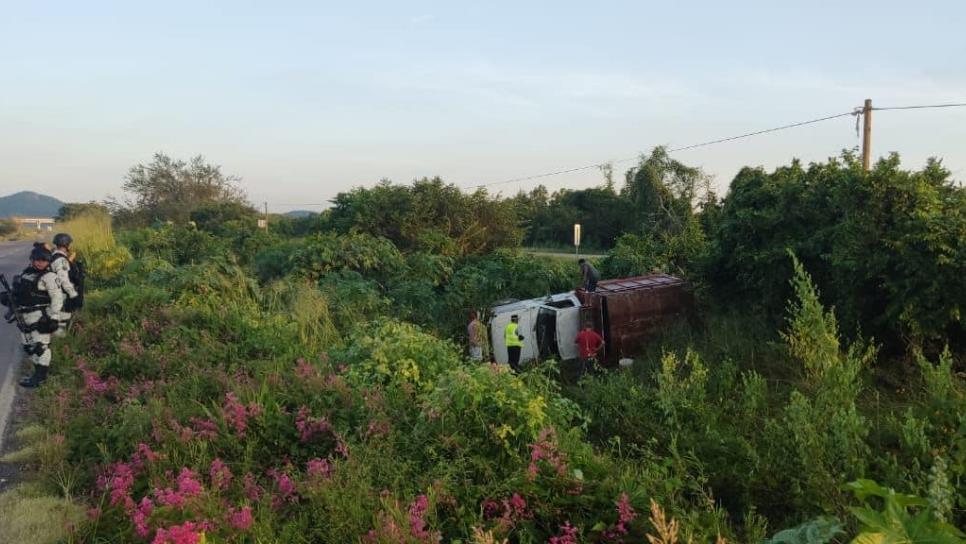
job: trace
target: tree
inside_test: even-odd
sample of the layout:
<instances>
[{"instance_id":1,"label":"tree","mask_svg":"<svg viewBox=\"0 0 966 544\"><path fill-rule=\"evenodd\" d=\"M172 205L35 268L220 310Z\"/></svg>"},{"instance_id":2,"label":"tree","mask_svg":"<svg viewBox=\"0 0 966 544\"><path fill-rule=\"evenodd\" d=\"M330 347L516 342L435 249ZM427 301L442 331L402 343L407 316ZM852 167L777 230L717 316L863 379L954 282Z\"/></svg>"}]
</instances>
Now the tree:
<instances>
[{"instance_id":1,"label":"tree","mask_svg":"<svg viewBox=\"0 0 966 544\"><path fill-rule=\"evenodd\" d=\"M736 301L758 300L769 313L777 316L790 294L786 279L793 272L786 252L791 249L811 272L828 305L833 305L849 332L860 326L862 332L895 347L899 338L922 340L963 337L962 315L966 302L962 279L966 272L966 191L955 184L938 160L930 160L922 171L901 170L897 154L881 160L867 173L855 156L847 152L840 158L803 167L798 161L769 173L760 168L744 168L736 177L716 217L706 275L719 294Z\"/></svg>"},{"instance_id":2,"label":"tree","mask_svg":"<svg viewBox=\"0 0 966 544\"><path fill-rule=\"evenodd\" d=\"M710 179L700 168L690 167L669 157L665 147L656 147L650 155L642 156L639 166L627 172L625 185L620 195L630 202L638 231L643 234L669 230L672 235L685 229L689 221L710 195Z\"/></svg>"},{"instance_id":3,"label":"tree","mask_svg":"<svg viewBox=\"0 0 966 544\"><path fill-rule=\"evenodd\" d=\"M482 189L470 194L464 193L453 184L446 184L439 178L425 178L408 185L398 185L385 180L370 188L356 188L349 192L338 194L333 200L333 207L320 219L325 227L341 233L360 232L388 239L404 251L423 251L452 256L484 254L500 247L519 245L522 235L514 207L501 200L492 198Z\"/></svg>"},{"instance_id":4,"label":"tree","mask_svg":"<svg viewBox=\"0 0 966 544\"><path fill-rule=\"evenodd\" d=\"M146 165L138 164L130 169L122 186L125 191L133 195L133 199L123 202L111 201L110 205L119 217L143 224L153 221L163 221L186 222L193 211L205 204L220 203L245 204L245 196L242 190L235 185L239 178L222 174L220 166L207 164L202 156L195 156L187 162L173 159L163 153L156 153L152 162Z\"/></svg>"}]
</instances>

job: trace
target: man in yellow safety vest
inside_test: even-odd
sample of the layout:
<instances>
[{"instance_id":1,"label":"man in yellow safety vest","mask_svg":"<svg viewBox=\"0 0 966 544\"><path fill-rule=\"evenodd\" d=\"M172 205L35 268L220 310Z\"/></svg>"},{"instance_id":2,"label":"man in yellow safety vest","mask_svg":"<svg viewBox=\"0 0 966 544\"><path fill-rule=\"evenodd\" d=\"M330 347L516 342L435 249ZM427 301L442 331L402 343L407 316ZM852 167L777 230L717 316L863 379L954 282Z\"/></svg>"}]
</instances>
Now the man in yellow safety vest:
<instances>
[{"instance_id":1,"label":"man in yellow safety vest","mask_svg":"<svg viewBox=\"0 0 966 544\"><path fill-rule=\"evenodd\" d=\"M508 353L508 361L510 366L514 372L519 372L520 368L519 362L523 345L524 336L517 332L519 318L518 315L511 315L511 322L507 324L504 333L505 342Z\"/></svg>"}]
</instances>

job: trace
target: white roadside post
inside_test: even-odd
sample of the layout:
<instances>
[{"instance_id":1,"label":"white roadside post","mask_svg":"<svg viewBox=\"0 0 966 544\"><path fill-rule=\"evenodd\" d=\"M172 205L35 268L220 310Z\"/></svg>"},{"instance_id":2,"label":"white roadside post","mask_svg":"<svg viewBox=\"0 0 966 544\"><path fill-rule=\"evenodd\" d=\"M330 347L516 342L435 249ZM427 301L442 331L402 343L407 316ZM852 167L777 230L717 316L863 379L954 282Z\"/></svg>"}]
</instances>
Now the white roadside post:
<instances>
[{"instance_id":1,"label":"white roadside post","mask_svg":"<svg viewBox=\"0 0 966 544\"><path fill-rule=\"evenodd\" d=\"M581 224L574 224L574 236L575 254L579 259L579 250L581 235Z\"/></svg>"}]
</instances>

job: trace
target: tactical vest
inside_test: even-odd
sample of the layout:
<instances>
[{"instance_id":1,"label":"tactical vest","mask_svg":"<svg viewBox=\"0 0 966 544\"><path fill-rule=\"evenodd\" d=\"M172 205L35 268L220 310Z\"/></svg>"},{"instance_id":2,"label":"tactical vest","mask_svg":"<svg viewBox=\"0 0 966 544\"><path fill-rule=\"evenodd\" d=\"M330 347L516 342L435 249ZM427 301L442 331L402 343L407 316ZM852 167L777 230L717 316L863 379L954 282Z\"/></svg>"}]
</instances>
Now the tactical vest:
<instances>
[{"instance_id":1,"label":"tactical vest","mask_svg":"<svg viewBox=\"0 0 966 544\"><path fill-rule=\"evenodd\" d=\"M27 309L35 307L48 306L51 302L50 296L45 290L41 290L39 286L41 277L48 271L38 271L32 267L28 267L19 275L14 277L12 287L14 303L20 309Z\"/></svg>"},{"instance_id":2,"label":"tactical vest","mask_svg":"<svg viewBox=\"0 0 966 544\"><path fill-rule=\"evenodd\" d=\"M53 255L51 262L51 267L58 259L63 259L68 260L68 277L78 294L80 299L82 300L84 291L84 286L86 274L84 265L82 261L78 260L74 262L70 262L69 258L62 253L56 252Z\"/></svg>"}]
</instances>

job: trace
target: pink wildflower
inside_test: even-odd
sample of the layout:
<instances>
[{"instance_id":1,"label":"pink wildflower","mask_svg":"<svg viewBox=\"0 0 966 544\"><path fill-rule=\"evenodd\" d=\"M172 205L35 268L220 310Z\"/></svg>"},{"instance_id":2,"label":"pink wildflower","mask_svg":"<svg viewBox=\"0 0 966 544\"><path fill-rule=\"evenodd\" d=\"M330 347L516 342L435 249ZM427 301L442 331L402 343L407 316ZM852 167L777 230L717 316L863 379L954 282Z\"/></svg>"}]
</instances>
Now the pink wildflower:
<instances>
[{"instance_id":1,"label":"pink wildflower","mask_svg":"<svg viewBox=\"0 0 966 544\"><path fill-rule=\"evenodd\" d=\"M155 495L159 504L166 506L183 507L188 500L196 497L202 494L203 488L198 479L198 474L186 467L182 469L177 479L177 491L171 488L159 489L155 489Z\"/></svg>"},{"instance_id":2,"label":"pink wildflower","mask_svg":"<svg viewBox=\"0 0 966 544\"><path fill-rule=\"evenodd\" d=\"M243 478L243 483L245 496L251 501L256 502L260 499L263 493L263 489L256 482L254 475L248 472Z\"/></svg>"},{"instance_id":3,"label":"pink wildflower","mask_svg":"<svg viewBox=\"0 0 966 544\"><path fill-rule=\"evenodd\" d=\"M248 422L249 418L256 417L261 414L261 406L253 402L246 406L242 404L234 393L230 392L226 394L226 399L223 408L224 417L229 426L234 429L236 433L239 437L243 437L248 427Z\"/></svg>"},{"instance_id":4,"label":"pink wildflower","mask_svg":"<svg viewBox=\"0 0 966 544\"><path fill-rule=\"evenodd\" d=\"M496 517L500 515L501 507L500 503L492 499L485 499L482 504L482 507L484 519L491 519Z\"/></svg>"},{"instance_id":5,"label":"pink wildflower","mask_svg":"<svg viewBox=\"0 0 966 544\"><path fill-rule=\"evenodd\" d=\"M182 470L177 479L178 488L179 492L187 497L195 497L201 494L203 490L203 485L199 482L197 473L185 467Z\"/></svg>"},{"instance_id":6,"label":"pink wildflower","mask_svg":"<svg viewBox=\"0 0 966 544\"><path fill-rule=\"evenodd\" d=\"M558 476L562 476L567 473L566 457L564 453L560 452L556 443L555 431L551 428L547 428L541 432L536 443L528 445L531 451L531 458L528 468L528 478L531 482L538 476L540 469L538 462L542 461L554 468Z\"/></svg>"},{"instance_id":7,"label":"pink wildflower","mask_svg":"<svg viewBox=\"0 0 966 544\"><path fill-rule=\"evenodd\" d=\"M132 512L131 517L132 522L135 526L135 530L139 537L146 538L150 535L150 528L148 525L148 520L150 517L153 510L153 503L148 497L144 497L136 509Z\"/></svg>"},{"instance_id":8,"label":"pink wildflower","mask_svg":"<svg viewBox=\"0 0 966 544\"><path fill-rule=\"evenodd\" d=\"M526 500L521 497L518 493L514 493L509 500L505 500L504 504L506 512L512 519L523 519L528 517Z\"/></svg>"},{"instance_id":9,"label":"pink wildflower","mask_svg":"<svg viewBox=\"0 0 966 544\"><path fill-rule=\"evenodd\" d=\"M106 491L110 491L110 502L111 506L117 506L124 503L125 508L133 507L133 500L130 496L131 489L134 483L134 471L129 463L118 462L111 465L107 471L99 477L97 482L98 486Z\"/></svg>"},{"instance_id":10,"label":"pink wildflower","mask_svg":"<svg viewBox=\"0 0 966 544\"><path fill-rule=\"evenodd\" d=\"M102 514L102 509L95 507L87 509L87 516L91 521L99 519Z\"/></svg>"},{"instance_id":11,"label":"pink wildflower","mask_svg":"<svg viewBox=\"0 0 966 544\"><path fill-rule=\"evenodd\" d=\"M171 419L169 423L172 430L177 434L180 441L185 443L192 441L195 437L195 431L189 427L183 426L175 419Z\"/></svg>"},{"instance_id":12,"label":"pink wildflower","mask_svg":"<svg viewBox=\"0 0 966 544\"><path fill-rule=\"evenodd\" d=\"M216 458L211 464L209 473L210 475L212 488L216 490L225 490L229 485L233 476L230 470L220 459Z\"/></svg>"},{"instance_id":13,"label":"pink wildflower","mask_svg":"<svg viewBox=\"0 0 966 544\"><path fill-rule=\"evenodd\" d=\"M622 541L622 536L628 534L629 530L626 526L633 521L638 515L630 503L628 495L623 492L616 504L618 515L618 521L616 525L604 532L605 539Z\"/></svg>"},{"instance_id":14,"label":"pink wildflower","mask_svg":"<svg viewBox=\"0 0 966 544\"><path fill-rule=\"evenodd\" d=\"M159 455L153 451L148 445L142 442L138 444L137 448L131 458L131 464L135 471L139 471L145 464L155 462L159 457Z\"/></svg>"},{"instance_id":15,"label":"pink wildflower","mask_svg":"<svg viewBox=\"0 0 966 544\"><path fill-rule=\"evenodd\" d=\"M252 510L250 506L245 506L238 510L230 508L227 515L229 525L233 528L240 531L246 531L250 529L253 524Z\"/></svg>"},{"instance_id":16,"label":"pink wildflower","mask_svg":"<svg viewBox=\"0 0 966 544\"><path fill-rule=\"evenodd\" d=\"M428 498L424 495L420 495L409 505L409 517L410 531L413 537L423 540L431 538L432 534L426 528L426 523L425 516L428 509Z\"/></svg>"},{"instance_id":17,"label":"pink wildflower","mask_svg":"<svg viewBox=\"0 0 966 544\"><path fill-rule=\"evenodd\" d=\"M297 429L300 433L300 441L304 443L309 441L314 436L328 431L332 428L327 417L318 418L312 417L309 408L305 406L301 406L298 411L295 424Z\"/></svg>"},{"instance_id":18,"label":"pink wildflower","mask_svg":"<svg viewBox=\"0 0 966 544\"><path fill-rule=\"evenodd\" d=\"M309 380L318 378L319 374L318 370L311 364L303 358L299 358L296 363L295 372L296 376L303 380Z\"/></svg>"},{"instance_id":19,"label":"pink wildflower","mask_svg":"<svg viewBox=\"0 0 966 544\"><path fill-rule=\"evenodd\" d=\"M317 479L322 478L328 479L331 475L331 468L327 459L314 458L308 461L307 466L307 472L309 476Z\"/></svg>"},{"instance_id":20,"label":"pink wildflower","mask_svg":"<svg viewBox=\"0 0 966 544\"><path fill-rule=\"evenodd\" d=\"M203 418L191 417L189 419L193 431L196 437L203 440L210 440L216 438L218 434L218 427L216 423L208 418Z\"/></svg>"},{"instance_id":21,"label":"pink wildflower","mask_svg":"<svg viewBox=\"0 0 966 544\"><path fill-rule=\"evenodd\" d=\"M272 499L272 506L277 509L282 507L285 502L294 502L297 500L295 483L288 474L271 469L268 472L269 476L275 481L277 493Z\"/></svg>"},{"instance_id":22,"label":"pink wildflower","mask_svg":"<svg viewBox=\"0 0 966 544\"><path fill-rule=\"evenodd\" d=\"M559 535L551 537L548 541L548 544L577 544L578 542L577 537L578 529L570 525L569 521L560 527L560 531Z\"/></svg>"},{"instance_id":23,"label":"pink wildflower","mask_svg":"<svg viewBox=\"0 0 966 544\"><path fill-rule=\"evenodd\" d=\"M166 529L159 528L151 544L200 544L203 528L203 525L191 521L187 521L180 525L175 525Z\"/></svg>"},{"instance_id":24,"label":"pink wildflower","mask_svg":"<svg viewBox=\"0 0 966 544\"><path fill-rule=\"evenodd\" d=\"M96 372L86 370L82 370L86 388L88 392L99 394L105 393L109 388L109 383L102 380Z\"/></svg>"}]
</instances>

